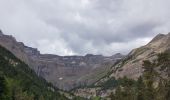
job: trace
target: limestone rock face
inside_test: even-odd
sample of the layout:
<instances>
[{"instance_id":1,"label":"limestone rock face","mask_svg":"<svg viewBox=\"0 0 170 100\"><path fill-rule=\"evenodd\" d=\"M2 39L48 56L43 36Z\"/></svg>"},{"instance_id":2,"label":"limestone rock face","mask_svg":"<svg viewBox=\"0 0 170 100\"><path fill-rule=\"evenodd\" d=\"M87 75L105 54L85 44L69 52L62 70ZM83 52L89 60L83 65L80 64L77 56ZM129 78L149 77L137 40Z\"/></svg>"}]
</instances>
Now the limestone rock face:
<instances>
[{"instance_id":1,"label":"limestone rock face","mask_svg":"<svg viewBox=\"0 0 170 100\"><path fill-rule=\"evenodd\" d=\"M87 54L86 56L61 56L49 54L40 54L40 53L37 49L25 46L22 42L17 42L15 38L13 36L5 35L0 31L0 45L4 47L10 51L17 57L30 66L30 68L34 70L37 74L38 75L44 78L49 82L50 82L57 87L61 89L68 90L72 89L76 87L85 85L89 85L95 82L106 75L110 70L112 66L116 61L121 59L124 55L119 54L109 57L107 57L100 55Z\"/></svg>"},{"instance_id":2,"label":"limestone rock face","mask_svg":"<svg viewBox=\"0 0 170 100\"><path fill-rule=\"evenodd\" d=\"M146 45L139 48L137 48L133 50L119 63L114 67L113 66L114 74L113 72L111 76L113 76L117 78L126 76L133 79L137 79L140 75L142 75L143 70L142 68L143 60L152 60L156 59L158 53L161 53L166 51L170 51L170 33L166 35L164 34L159 34L154 38L153 39L153 40Z\"/></svg>"}]
</instances>

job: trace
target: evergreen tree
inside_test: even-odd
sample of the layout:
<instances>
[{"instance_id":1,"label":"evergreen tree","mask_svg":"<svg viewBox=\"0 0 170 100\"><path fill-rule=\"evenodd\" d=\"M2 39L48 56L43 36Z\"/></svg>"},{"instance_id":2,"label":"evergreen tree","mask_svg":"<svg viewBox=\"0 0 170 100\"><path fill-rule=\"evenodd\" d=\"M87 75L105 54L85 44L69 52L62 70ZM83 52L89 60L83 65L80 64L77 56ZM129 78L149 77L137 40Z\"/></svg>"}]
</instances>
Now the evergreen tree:
<instances>
[{"instance_id":1,"label":"evergreen tree","mask_svg":"<svg viewBox=\"0 0 170 100\"><path fill-rule=\"evenodd\" d=\"M165 84L164 88L165 86L165 92L166 90L165 95L165 100L170 100L170 53L169 53L165 52L167 53L162 53L158 55L158 66L162 67L161 68L161 71L165 71L165 72L167 76L167 82L166 80Z\"/></svg>"},{"instance_id":2,"label":"evergreen tree","mask_svg":"<svg viewBox=\"0 0 170 100\"><path fill-rule=\"evenodd\" d=\"M0 100L6 99L7 97L7 89L5 81L5 79L1 74L0 76Z\"/></svg>"},{"instance_id":3,"label":"evergreen tree","mask_svg":"<svg viewBox=\"0 0 170 100\"><path fill-rule=\"evenodd\" d=\"M156 100L166 100L165 97L166 92L165 85L165 80L160 79L159 84L157 88L156 95Z\"/></svg>"},{"instance_id":4,"label":"evergreen tree","mask_svg":"<svg viewBox=\"0 0 170 100\"><path fill-rule=\"evenodd\" d=\"M144 85L143 80L141 76L138 78L137 85L137 95L136 99L139 100L145 100L144 98L144 94L145 90L144 92L145 84Z\"/></svg>"},{"instance_id":5,"label":"evergreen tree","mask_svg":"<svg viewBox=\"0 0 170 100\"><path fill-rule=\"evenodd\" d=\"M148 100L155 100L155 94L154 96L155 92L153 85L154 81L154 80L156 77L156 71L154 70L154 66L157 64L153 63L152 64L149 60L145 60L147 61L144 61L143 67L144 65L143 69L144 67L144 75L143 75L145 83L145 99Z\"/></svg>"},{"instance_id":6,"label":"evergreen tree","mask_svg":"<svg viewBox=\"0 0 170 100\"><path fill-rule=\"evenodd\" d=\"M115 100L123 100L122 97L121 87L119 86L118 86L115 92Z\"/></svg>"},{"instance_id":7,"label":"evergreen tree","mask_svg":"<svg viewBox=\"0 0 170 100\"><path fill-rule=\"evenodd\" d=\"M158 56L158 64L161 68L161 72L162 71L164 70L166 73L168 77L168 80L170 80L170 53L160 53Z\"/></svg>"}]
</instances>

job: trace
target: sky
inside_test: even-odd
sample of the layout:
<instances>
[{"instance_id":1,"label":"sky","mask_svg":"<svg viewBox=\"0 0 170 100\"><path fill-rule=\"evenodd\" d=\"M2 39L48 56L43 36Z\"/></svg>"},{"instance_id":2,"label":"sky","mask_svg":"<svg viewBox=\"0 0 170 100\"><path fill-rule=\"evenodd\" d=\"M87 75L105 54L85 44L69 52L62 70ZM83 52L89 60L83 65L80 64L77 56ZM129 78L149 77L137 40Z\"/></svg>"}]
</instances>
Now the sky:
<instances>
[{"instance_id":1,"label":"sky","mask_svg":"<svg viewBox=\"0 0 170 100\"><path fill-rule=\"evenodd\" d=\"M5 34L12 35L19 41L23 42L28 46L40 49L39 50L43 53L62 55L78 55L93 54L112 55L116 53L121 53L125 54L129 53L132 49L144 45L150 41L153 37L159 33L168 33L170 30L170 0L0 0L0 28Z\"/></svg>"}]
</instances>

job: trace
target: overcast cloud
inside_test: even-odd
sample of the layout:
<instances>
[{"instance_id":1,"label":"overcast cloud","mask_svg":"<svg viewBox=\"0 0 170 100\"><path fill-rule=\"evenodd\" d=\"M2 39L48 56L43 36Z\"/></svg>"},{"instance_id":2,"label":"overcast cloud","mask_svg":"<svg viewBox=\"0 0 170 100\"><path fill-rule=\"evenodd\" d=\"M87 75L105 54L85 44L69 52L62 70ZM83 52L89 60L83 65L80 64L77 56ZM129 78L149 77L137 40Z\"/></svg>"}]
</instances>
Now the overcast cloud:
<instances>
[{"instance_id":1,"label":"overcast cloud","mask_svg":"<svg viewBox=\"0 0 170 100\"><path fill-rule=\"evenodd\" d=\"M156 34L161 33L166 33L170 31L170 0L0 0L0 27L4 32L6 34L10 34L14 36L18 41L22 41L27 45L37 48L43 53L51 53L61 55L83 55L88 53L108 55L111 55L118 52L126 54L132 49L140 46L145 44L151 40Z\"/></svg>"}]
</instances>

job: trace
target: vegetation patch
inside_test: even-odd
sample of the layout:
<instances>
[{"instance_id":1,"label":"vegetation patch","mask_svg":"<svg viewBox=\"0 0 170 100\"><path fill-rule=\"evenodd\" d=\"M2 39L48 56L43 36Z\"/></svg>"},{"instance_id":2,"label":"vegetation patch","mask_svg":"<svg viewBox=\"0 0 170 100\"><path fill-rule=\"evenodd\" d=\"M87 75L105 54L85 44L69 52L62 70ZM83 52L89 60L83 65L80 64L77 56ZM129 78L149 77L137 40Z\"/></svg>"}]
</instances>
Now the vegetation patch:
<instances>
[{"instance_id":1,"label":"vegetation patch","mask_svg":"<svg viewBox=\"0 0 170 100\"><path fill-rule=\"evenodd\" d=\"M15 57L12 53L8 51L4 48L0 46L0 100L67 100L67 98L56 91L58 91L58 89L54 87L49 83L48 83L42 78L37 76L35 72L32 70L24 63Z\"/></svg>"}]
</instances>

